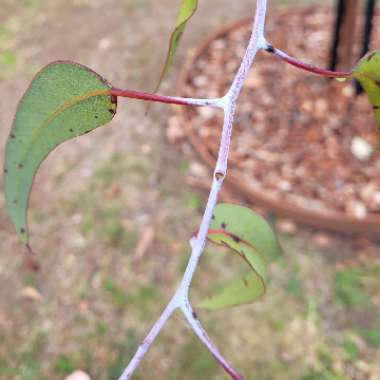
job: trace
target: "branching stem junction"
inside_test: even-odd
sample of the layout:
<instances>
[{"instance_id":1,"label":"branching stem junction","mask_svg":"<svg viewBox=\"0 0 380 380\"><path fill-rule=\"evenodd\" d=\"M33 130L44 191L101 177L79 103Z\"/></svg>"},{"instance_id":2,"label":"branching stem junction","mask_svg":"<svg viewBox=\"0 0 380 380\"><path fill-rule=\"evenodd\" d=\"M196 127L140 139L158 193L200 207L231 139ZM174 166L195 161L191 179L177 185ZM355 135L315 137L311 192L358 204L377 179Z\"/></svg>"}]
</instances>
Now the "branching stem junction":
<instances>
[{"instance_id":1,"label":"branching stem junction","mask_svg":"<svg viewBox=\"0 0 380 380\"><path fill-rule=\"evenodd\" d=\"M197 317L189 301L189 289L200 258L204 250L209 228L220 190L227 172L227 167L236 103L250 69L258 51L264 50L297 67L316 74L329 77L345 78L350 76L351 72L335 72L318 68L313 65L299 61L267 43L264 36L264 30L267 7L267 0L256 0L256 12L252 28L251 36L243 59L239 69L228 91L222 98L212 99L197 99L172 97L114 88L110 89L110 95L181 105L202 106L210 106L224 109L224 122L217 160L214 171L210 193L197 236L190 241L192 252L181 282L174 295L169 302L162 313L138 348L135 354L118 380L129 380L154 341L167 321L177 309L181 310L195 333L225 370L234 380L244 380L243 376L236 371L226 360L212 342Z\"/></svg>"}]
</instances>

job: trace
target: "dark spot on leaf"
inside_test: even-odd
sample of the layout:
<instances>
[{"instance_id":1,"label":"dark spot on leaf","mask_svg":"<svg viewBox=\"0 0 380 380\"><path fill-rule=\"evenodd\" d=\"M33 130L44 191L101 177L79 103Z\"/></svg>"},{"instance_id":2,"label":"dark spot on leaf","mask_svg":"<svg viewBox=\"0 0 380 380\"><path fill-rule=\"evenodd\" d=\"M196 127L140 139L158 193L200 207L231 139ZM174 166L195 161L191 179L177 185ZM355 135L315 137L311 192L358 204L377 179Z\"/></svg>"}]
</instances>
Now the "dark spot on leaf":
<instances>
[{"instance_id":1,"label":"dark spot on leaf","mask_svg":"<svg viewBox=\"0 0 380 380\"><path fill-rule=\"evenodd\" d=\"M94 115L95 119L98 119L98 115Z\"/></svg>"},{"instance_id":2,"label":"dark spot on leaf","mask_svg":"<svg viewBox=\"0 0 380 380\"><path fill-rule=\"evenodd\" d=\"M26 232L24 228L21 228L20 231L21 234L25 234L25 232Z\"/></svg>"},{"instance_id":3,"label":"dark spot on leaf","mask_svg":"<svg viewBox=\"0 0 380 380\"><path fill-rule=\"evenodd\" d=\"M373 58L376 53L377 52L374 52L372 53L368 56L367 61L368 62Z\"/></svg>"},{"instance_id":4,"label":"dark spot on leaf","mask_svg":"<svg viewBox=\"0 0 380 380\"><path fill-rule=\"evenodd\" d=\"M226 247L230 247L230 246L226 241L222 240L219 242L222 242L220 243Z\"/></svg>"},{"instance_id":5,"label":"dark spot on leaf","mask_svg":"<svg viewBox=\"0 0 380 380\"><path fill-rule=\"evenodd\" d=\"M246 278L243 278L243 283L245 287L248 287L248 282Z\"/></svg>"},{"instance_id":6,"label":"dark spot on leaf","mask_svg":"<svg viewBox=\"0 0 380 380\"><path fill-rule=\"evenodd\" d=\"M231 248L231 244L228 243L224 240L220 240L220 245L222 245L227 248Z\"/></svg>"},{"instance_id":7,"label":"dark spot on leaf","mask_svg":"<svg viewBox=\"0 0 380 380\"><path fill-rule=\"evenodd\" d=\"M240 243L242 239L235 235L231 234L231 236L234 241L234 242L239 243Z\"/></svg>"},{"instance_id":8,"label":"dark spot on leaf","mask_svg":"<svg viewBox=\"0 0 380 380\"><path fill-rule=\"evenodd\" d=\"M378 87L380 87L380 81L378 80L375 81L375 82Z\"/></svg>"},{"instance_id":9,"label":"dark spot on leaf","mask_svg":"<svg viewBox=\"0 0 380 380\"><path fill-rule=\"evenodd\" d=\"M70 132L74 132L74 131L71 127L69 130Z\"/></svg>"},{"instance_id":10,"label":"dark spot on leaf","mask_svg":"<svg viewBox=\"0 0 380 380\"><path fill-rule=\"evenodd\" d=\"M227 226L225 222L222 222L221 225L222 229L226 229Z\"/></svg>"},{"instance_id":11,"label":"dark spot on leaf","mask_svg":"<svg viewBox=\"0 0 380 380\"><path fill-rule=\"evenodd\" d=\"M8 172L7 168L4 168L4 173L7 173Z\"/></svg>"},{"instance_id":12,"label":"dark spot on leaf","mask_svg":"<svg viewBox=\"0 0 380 380\"><path fill-rule=\"evenodd\" d=\"M211 219L214 220L215 220L215 215L213 213Z\"/></svg>"},{"instance_id":13,"label":"dark spot on leaf","mask_svg":"<svg viewBox=\"0 0 380 380\"><path fill-rule=\"evenodd\" d=\"M18 202L18 200L16 199L12 201L14 202L12 203L17 204Z\"/></svg>"},{"instance_id":14,"label":"dark spot on leaf","mask_svg":"<svg viewBox=\"0 0 380 380\"><path fill-rule=\"evenodd\" d=\"M375 105L374 104L373 109L376 110L380 109L380 106L379 105Z\"/></svg>"},{"instance_id":15,"label":"dark spot on leaf","mask_svg":"<svg viewBox=\"0 0 380 380\"><path fill-rule=\"evenodd\" d=\"M25 166L24 165L20 163L19 165L18 163L18 168L21 169Z\"/></svg>"},{"instance_id":16,"label":"dark spot on leaf","mask_svg":"<svg viewBox=\"0 0 380 380\"><path fill-rule=\"evenodd\" d=\"M192 315L194 319L198 319L197 315L195 311L194 312L193 310Z\"/></svg>"},{"instance_id":17,"label":"dark spot on leaf","mask_svg":"<svg viewBox=\"0 0 380 380\"><path fill-rule=\"evenodd\" d=\"M14 133L10 133L10 138L14 139L15 137L16 139L16 135Z\"/></svg>"}]
</instances>

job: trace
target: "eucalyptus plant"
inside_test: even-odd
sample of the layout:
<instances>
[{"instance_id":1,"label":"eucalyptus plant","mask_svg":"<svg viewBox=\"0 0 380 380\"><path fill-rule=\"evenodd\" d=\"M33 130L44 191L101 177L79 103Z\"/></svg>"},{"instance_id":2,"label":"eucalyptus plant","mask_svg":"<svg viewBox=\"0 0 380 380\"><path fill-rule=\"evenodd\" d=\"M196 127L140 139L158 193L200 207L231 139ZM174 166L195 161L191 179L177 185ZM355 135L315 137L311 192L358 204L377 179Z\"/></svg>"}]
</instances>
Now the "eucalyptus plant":
<instances>
[{"instance_id":1,"label":"eucalyptus plant","mask_svg":"<svg viewBox=\"0 0 380 380\"><path fill-rule=\"evenodd\" d=\"M268 0L257 0L251 35L243 60L227 93L216 99L181 98L117 88L92 70L80 64L67 61L55 61L44 67L34 78L19 103L6 146L4 174L6 206L21 242L32 255L27 224L28 201L34 177L41 163L51 151L61 143L87 133L110 122L117 113L117 97L123 97L193 107L212 107L224 110L224 119L218 155L207 204L197 233L190 241L191 255L179 286L148 334L142 341L131 361L118 380L130 379L144 356L167 321L177 309L181 310L194 332L232 379L245 379L223 356L212 342L197 316L189 299L189 288L207 241L229 248L246 262L250 272L236 278L218 293L200 302L199 308L214 310L254 301L265 293L268 264L281 254L281 248L272 229L264 219L250 209L237 205L216 203L226 175L236 105L245 80L257 54L263 51L271 54L286 62L311 73L326 77L333 77L340 80L357 79L367 93L374 110L376 121L380 125L380 52L371 52L361 59L354 69L348 72L341 72L326 70L298 60L273 46L265 37L265 23ZM172 64L178 45L187 22L197 9L198 0L182 0L176 26L171 37L166 62L161 74L157 89Z\"/></svg>"}]
</instances>

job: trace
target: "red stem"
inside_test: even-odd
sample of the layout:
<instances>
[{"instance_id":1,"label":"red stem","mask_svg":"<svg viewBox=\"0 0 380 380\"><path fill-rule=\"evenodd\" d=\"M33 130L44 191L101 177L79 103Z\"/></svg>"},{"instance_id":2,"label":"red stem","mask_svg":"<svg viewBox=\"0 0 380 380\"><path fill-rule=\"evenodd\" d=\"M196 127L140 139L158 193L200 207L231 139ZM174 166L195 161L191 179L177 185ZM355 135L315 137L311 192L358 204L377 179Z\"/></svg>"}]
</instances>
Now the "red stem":
<instances>
[{"instance_id":1,"label":"red stem","mask_svg":"<svg viewBox=\"0 0 380 380\"><path fill-rule=\"evenodd\" d=\"M168 104L187 105L192 105L184 99L183 99L155 94L150 93L131 90L125 90L116 88L112 88L109 92L110 95L118 97L123 97L143 100L164 103Z\"/></svg>"},{"instance_id":2,"label":"red stem","mask_svg":"<svg viewBox=\"0 0 380 380\"><path fill-rule=\"evenodd\" d=\"M319 75L326 77L341 78L346 78L351 77L352 71L345 72L339 71L335 71L324 69L308 63L300 61L290 56L284 52L269 45L266 50L266 51L275 55L275 56L288 63L303 70Z\"/></svg>"}]
</instances>

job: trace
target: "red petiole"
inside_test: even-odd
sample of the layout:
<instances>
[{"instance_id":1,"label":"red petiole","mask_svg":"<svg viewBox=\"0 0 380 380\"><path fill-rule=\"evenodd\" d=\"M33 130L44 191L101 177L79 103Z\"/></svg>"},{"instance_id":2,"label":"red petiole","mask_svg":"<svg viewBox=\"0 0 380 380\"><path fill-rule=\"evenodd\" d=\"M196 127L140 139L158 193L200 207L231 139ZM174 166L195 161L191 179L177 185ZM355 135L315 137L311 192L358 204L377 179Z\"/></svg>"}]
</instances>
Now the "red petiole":
<instances>
[{"instance_id":1,"label":"red petiole","mask_svg":"<svg viewBox=\"0 0 380 380\"><path fill-rule=\"evenodd\" d=\"M131 90L125 90L116 88L112 88L109 92L110 96L123 97L137 99L148 101L158 102L163 103L169 104L186 105L194 105L185 99L167 96L156 94Z\"/></svg>"},{"instance_id":2,"label":"red petiole","mask_svg":"<svg viewBox=\"0 0 380 380\"><path fill-rule=\"evenodd\" d=\"M270 53L274 55L284 61L296 67L309 72L326 77L339 78L350 78L352 74L352 71L334 71L317 67L317 66L298 60L295 58L290 56L284 52L279 49L275 48L269 44L265 50Z\"/></svg>"}]
</instances>

